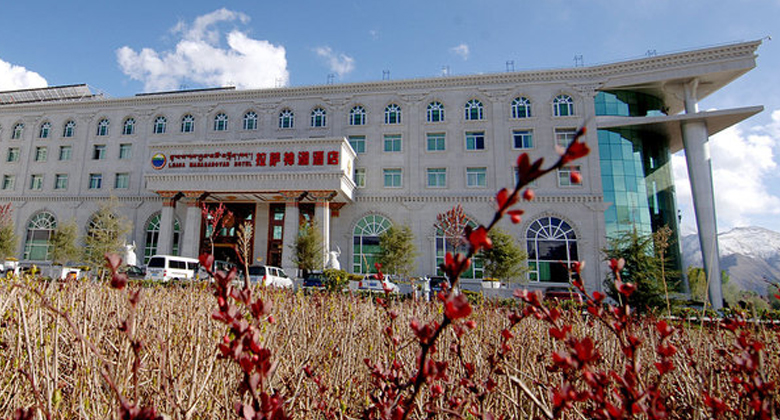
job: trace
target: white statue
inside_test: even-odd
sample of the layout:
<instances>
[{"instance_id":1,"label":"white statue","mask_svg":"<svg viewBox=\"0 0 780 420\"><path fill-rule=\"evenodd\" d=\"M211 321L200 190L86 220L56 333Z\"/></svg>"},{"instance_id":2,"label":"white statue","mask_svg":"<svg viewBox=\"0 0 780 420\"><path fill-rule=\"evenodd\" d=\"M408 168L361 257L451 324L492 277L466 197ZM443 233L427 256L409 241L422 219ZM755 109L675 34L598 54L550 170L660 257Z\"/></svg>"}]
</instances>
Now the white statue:
<instances>
[{"instance_id":1,"label":"white statue","mask_svg":"<svg viewBox=\"0 0 780 420\"><path fill-rule=\"evenodd\" d=\"M135 252L136 248L136 244L134 240L131 244L126 244L123 246L124 250L124 254L123 259L125 264L129 266L133 266L137 265L137 257Z\"/></svg>"},{"instance_id":2,"label":"white statue","mask_svg":"<svg viewBox=\"0 0 780 420\"><path fill-rule=\"evenodd\" d=\"M338 258L341 252L339 247L336 246L337 251L329 251L328 256L325 266L326 269L333 269L340 270L340 261L339 263Z\"/></svg>"}]
</instances>

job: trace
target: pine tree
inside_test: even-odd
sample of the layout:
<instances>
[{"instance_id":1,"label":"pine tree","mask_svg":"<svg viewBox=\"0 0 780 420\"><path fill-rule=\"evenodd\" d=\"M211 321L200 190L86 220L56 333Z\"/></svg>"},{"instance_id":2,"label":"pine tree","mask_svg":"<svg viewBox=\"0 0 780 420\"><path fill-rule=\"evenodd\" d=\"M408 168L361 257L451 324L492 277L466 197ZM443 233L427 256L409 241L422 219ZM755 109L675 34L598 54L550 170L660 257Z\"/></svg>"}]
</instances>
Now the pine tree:
<instances>
[{"instance_id":1,"label":"pine tree","mask_svg":"<svg viewBox=\"0 0 780 420\"><path fill-rule=\"evenodd\" d=\"M117 200L114 198L99 204L99 208L90 221L87 233L85 240L84 255L85 262L98 271L99 276L102 277L103 269L105 262L104 255L107 253L121 254L125 239L125 235L130 231L130 224L124 217L117 215L116 209L118 206Z\"/></svg>"},{"instance_id":2,"label":"pine tree","mask_svg":"<svg viewBox=\"0 0 780 420\"><path fill-rule=\"evenodd\" d=\"M379 240L380 251L378 257L378 262L382 264L383 272L390 274L399 274L407 279L416 267L416 260L418 253L414 241L414 234L408 225L404 225L399 227L392 226L380 235Z\"/></svg>"},{"instance_id":3,"label":"pine tree","mask_svg":"<svg viewBox=\"0 0 780 420\"><path fill-rule=\"evenodd\" d=\"M485 262L484 271L486 277L508 282L518 282L525 279L527 254L520 248L513 236L509 234L501 229L496 227L490 231L489 236L492 242L492 248L481 251L481 254Z\"/></svg>"},{"instance_id":4,"label":"pine tree","mask_svg":"<svg viewBox=\"0 0 780 420\"><path fill-rule=\"evenodd\" d=\"M52 238L52 259L54 264L59 265L64 265L82 260L82 248L78 246L78 228L76 222L72 219L59 225Z\"/></svg>"},{"instance_id":5,"label":"pine tree","mask_svg":"<svg viewBox=\"0 0 780 420\"><path fill-rule=\"evenodd\" d=\"M637 289L629 296L628 304L639 311L647 311L665 307L666 303L663 288L662 277L664 273L662 266L662 260L654 251L654 239L652 235L640 235L635 229L612 240L610 247L604 251L607 260L624 258L625 265L621 275L623 283L633 283ZM609 276L604 282L609 296L613 299L620 302L624 297L616 290L613 277Z\"/></svg>"},{"instance_id":6,"label":"pine tree","mask_svg":"<svg viewBox=\"0 0 780 420\"><path fill-rule=\"evenodd\" d=\"M303 271L305 276L309 272L317 270L322 270L324 262L324 251L323 240L316 222L313 221L300 226L298 235L295 239L295 243L291 246L292 254L292 261Z\"/></svg>"},{"instance_id":7,"label":"pine tree","mask_svg":"<svg viewBox=\"0 0 780 420\"><path fill-rule=\"evenodd\" d=\"M0 263L8 257L13 257L17 251L19 239L15 232L15 230L12 215L13 210L10 203L4 205L0 205Z\"/></svg>"}]
</instances>

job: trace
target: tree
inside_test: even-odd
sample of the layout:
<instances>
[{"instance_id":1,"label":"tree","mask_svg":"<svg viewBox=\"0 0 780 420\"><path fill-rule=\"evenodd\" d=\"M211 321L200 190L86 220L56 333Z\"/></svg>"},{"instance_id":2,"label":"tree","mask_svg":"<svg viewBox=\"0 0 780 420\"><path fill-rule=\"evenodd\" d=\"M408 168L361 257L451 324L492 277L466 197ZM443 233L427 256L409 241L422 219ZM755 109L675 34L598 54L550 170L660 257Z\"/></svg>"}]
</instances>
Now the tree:
<instances>
[{"instance_id":1,"label":"tree","mask_svg":"<svg viewBox=\"0 0 780 420\"><path fill-rule=\"evenodd\" d=\"M634 229L611 240L610 247L604 251L607 260L624 258L625 264L621 275L623 283L633 283L637 288L628 299L628 304L639 311L646 311L661 308L666 305L662 280L664 273L662 260L654 251L654 237L650 235L641 235ZM621 301L625 298L615 289L614 280L610 275L604 282L609 296L616 301Z\"/></svg>"},{"instance_id":2,"label":"tree","mask_svg":"<svg viewBox=\"0 0 780 420\"><path fill-rule=\"evenodd\" d=\"M379 240L380 251L378 257L378 262L382 264L383 272L390 274L397 274L407 278L416 267L416 260L418 253L414 241L414 235L411 228L407 225L398 227L392 226L380 235Z\"/></svg>"},{"instance_id":3,"label":"tree","mask_svg":"<svg viewBox=\"0 0 780 420\"><path fill-rule=\"evenodd\" d=\"M780 288L777 284L773 284L768 287L768 292L769 296L768 297L769 303L771 308L775 310L780 310Z\"/></svg>"},{"instance_id":4,"label":"tree","mask_svg":"<svg viewBox=\"0 0 780 420\"><path fill-rule=\"evenodd\" d=\"M519 246L513 236L509 234L501 229L496 227L491 230L488 235L492 242L492 248L480 251L485 262L484 271L486 277L497 279L510 282L516 282L525 279L527 254Z\"/></svg>"},{"instance_id":5,"label":"tree","mask_svg":"<svg viewBox=\"0 0 780 420\"><path fill-rule=\"evenodd\" d=\"M59 225L52 238L52 260L55 265L64 265L82 260L82 248L77 244L78 234L78 228L75 220L72 219Z\"/></svg>"},{"instance_id":6,"label":"tree","mask_svg":"<svg viewBox=\"0 0 780 420\"><path fill-rule=\"evenodd\" d=\"M101 278L102 277L104 261L104 255L107 253L121 254L125 240L125 236L130 230L130 225L126 218L117 215L116 209L118 205L116 198L112 198L99 204L99 208L90 221L85 239L84 256L85 262L89 264L92 268L96 268Z\"/></svg>"},{"instance_id":7,"label":"tree","mask_svg":"<svg viewBox=\"0 0 780 420\"><path fill-rule=\"evenodd\" d=\"M17 251L17 248L19 239L15 232L12 216L13 210L10 202L5 205L0 205L0 263L8 257L14 256Z\"/></svg>"},{"instance_id":8,"label":"tree","mask_svg":"<svg viewBox=\"0 0 780 420\"><path fill-rule=\"evenodd\" d=\"M298 234L291 248L292 252L292 261L296 264L299 269L303 270L304 275L311 271L322 270L324 261L324 249L323 240L315 220L300 226Z\"/></svg>"}]
</instances>

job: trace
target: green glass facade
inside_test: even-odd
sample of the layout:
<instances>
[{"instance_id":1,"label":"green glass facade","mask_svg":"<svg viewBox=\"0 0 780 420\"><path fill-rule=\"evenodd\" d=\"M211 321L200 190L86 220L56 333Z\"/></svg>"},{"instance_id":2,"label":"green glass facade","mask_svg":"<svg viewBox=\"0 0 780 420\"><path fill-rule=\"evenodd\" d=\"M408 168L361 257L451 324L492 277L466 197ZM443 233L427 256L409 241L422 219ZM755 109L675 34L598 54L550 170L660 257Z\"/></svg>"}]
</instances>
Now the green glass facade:
<instances>
[{"instance_id":1,"label":"green glass facade","mask_svg":"<svg viewBox=\"0 0 780 420\"><path fill-rule=\"evenodd\" d=\"M616 128L598 130L599 149L604 201L612 204L605 212L605 223L607 238L614 238L625 232L635 229L642 235L647 235L666 225L677 234L677 214L670 152L667 138L663 135L627 126ZM599 92L595 99L596 115L639 117L661 115L664 105L661 100L652 96L635 92L621 91L617 92ZM679 246L675 243L668 250L674 266L679 265Z\"/></svg>"}]
</instances>

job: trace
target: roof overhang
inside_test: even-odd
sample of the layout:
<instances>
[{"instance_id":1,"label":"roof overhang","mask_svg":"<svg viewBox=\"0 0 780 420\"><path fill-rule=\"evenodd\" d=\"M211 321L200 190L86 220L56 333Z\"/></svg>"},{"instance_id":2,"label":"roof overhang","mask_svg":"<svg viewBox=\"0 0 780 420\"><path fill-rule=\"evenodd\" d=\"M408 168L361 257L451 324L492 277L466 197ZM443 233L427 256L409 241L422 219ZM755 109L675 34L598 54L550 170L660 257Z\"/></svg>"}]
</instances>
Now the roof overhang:
<instances>
[{"instance_id":1,"label":"roof overhang","mask_svg":"<svg viewBox=\"0 0 780 420\"><path fill-rule=\"evenodd\" d=\"M682 128L683 124L694 121L703 121L706 125L710 137L764 110L764 106L747 107L723 110L699 112L691 114L681 114L669 116L631 117L601 116L596 118L597 129L617 129L624 128L637 129L662 135L668 138L670 151L675 153L683 149Z\"/></svg>"}]
</instances>

